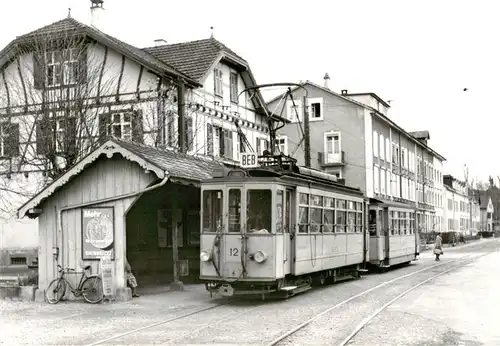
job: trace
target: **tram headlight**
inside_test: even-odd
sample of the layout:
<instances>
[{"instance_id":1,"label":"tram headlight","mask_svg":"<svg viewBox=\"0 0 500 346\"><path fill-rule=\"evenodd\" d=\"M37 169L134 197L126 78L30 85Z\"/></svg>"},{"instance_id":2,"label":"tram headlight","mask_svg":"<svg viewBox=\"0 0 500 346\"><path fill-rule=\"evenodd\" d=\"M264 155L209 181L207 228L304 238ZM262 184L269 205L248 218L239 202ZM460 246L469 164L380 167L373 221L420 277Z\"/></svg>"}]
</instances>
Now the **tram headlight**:
<instances>
[{"instance_id":1,"label":"tram headlight","mask_svg":"<svg viewBox=\"0 0 500 346\"><path fill-rule=\"evenodd\" d=\"M200 260L204 262L211 260L212 256L212 254L210 250L205 250L200 253Z\"/></svg>"},{"instance_id":2,"label":"tram headlight","mask_svg":"<svg viewBox=\"0 0 500 346\"><path fill-rule=\"evenodd\" d=\"M254 253L252 257L258 263L262 263L267 259L267 255L265 253L261 251L258 251Z\"/></svg>"}]
</instances>

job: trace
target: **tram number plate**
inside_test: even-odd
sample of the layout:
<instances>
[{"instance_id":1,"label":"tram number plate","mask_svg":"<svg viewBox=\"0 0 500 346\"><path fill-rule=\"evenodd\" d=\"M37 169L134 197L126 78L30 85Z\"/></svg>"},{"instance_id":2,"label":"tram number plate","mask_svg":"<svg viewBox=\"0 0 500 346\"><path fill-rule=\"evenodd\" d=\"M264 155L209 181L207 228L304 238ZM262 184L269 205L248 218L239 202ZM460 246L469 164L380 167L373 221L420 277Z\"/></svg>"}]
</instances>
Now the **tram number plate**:
<instances>
[{"instance_id":1,"label":"tram number plate","mask_svg":"<svg viewBox=\"0 0 500 346\"><path fill-rule=\"evenodd\" d=\"M229 248L229 256L234 257L240 256L239 255L239 249L237 248Z\"/></svg>"},{"instance_id":2,"label":"tram number plate","mask_svg":"<svg viewBox=\"0 0 500 346\"><path fill-rule=\"evenodd\" d=\"M242 167L253 167L258 165L257 154L253 153L247 153L243 154L242 152L241 156L240 161Z\"/></svg>"}]
</instances>

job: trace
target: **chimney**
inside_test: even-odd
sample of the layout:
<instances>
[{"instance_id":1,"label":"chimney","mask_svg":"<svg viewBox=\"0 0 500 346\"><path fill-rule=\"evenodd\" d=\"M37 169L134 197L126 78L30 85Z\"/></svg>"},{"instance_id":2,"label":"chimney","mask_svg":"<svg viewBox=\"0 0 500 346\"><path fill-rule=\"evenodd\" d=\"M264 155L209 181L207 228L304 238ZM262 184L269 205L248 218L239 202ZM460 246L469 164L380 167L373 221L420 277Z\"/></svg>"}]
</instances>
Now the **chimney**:
<instances>
[{"instance_id":1,"label":"chimney","mask_svg":"<svg viewBox=\"0 0 500 346\"><path fill-rule=\"evenodd\" d=\"M91 0L91 9L90 7L91 13L90 11L91 17L91 26L96 29L101 30L101 24L100 22L104 12L103 4L104 0Z\"/></svg>"},{"instance_id":2,"label":"chimney","mask_svg":"<svg viewBox=\"0 0 500 346\"><path fill-rule=\"evenodd\" d=\"M325 73L324 78L324 87L328 89L329 89L329 85L328 85L330 78L328 74L329 73Z\"/></svg>"},{"instance_id":3,"label":"chimney","mask_svg":"<svg viewBox=\"0 0 500 346\"><path fill-rule=\"evenodd\" d=\"M155 46L159 46L166 45L167 43L167 41L163 39L156 39L154 40Z\"/></svg>"}]
</instances>

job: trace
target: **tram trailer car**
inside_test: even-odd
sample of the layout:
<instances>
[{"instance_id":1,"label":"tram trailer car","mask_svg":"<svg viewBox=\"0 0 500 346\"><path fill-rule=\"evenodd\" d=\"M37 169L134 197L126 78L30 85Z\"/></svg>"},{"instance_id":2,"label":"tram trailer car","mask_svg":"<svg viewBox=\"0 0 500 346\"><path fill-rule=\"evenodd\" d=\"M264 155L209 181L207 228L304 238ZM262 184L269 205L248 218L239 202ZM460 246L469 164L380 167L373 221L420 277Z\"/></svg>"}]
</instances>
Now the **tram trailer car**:
<instances>
[{"instance_id":1,"label":"tram trailer car","mask_svg":"<svg viewBox=\"0 0 500 346\"><path fill-rule=\"evenodd\" d=\"M235 169L201 183L201 193L202 209L201 213L200 278L210 293L219 292L224 296L243 295L261 295L263 300L268 293L286 297L310 289L313 281L320 283L333 282L349 278L359 278L369 258L369 237L366 219L367 201L360 190L340 184L333 175L297 166L293 164L286 165L280 164L278 169L276 165L247 169Z\"/></svg>"},{"instance_id":2,"label":"tram trailer car","mask_svg":"<svg viewBox=\"0 0 500 346\"><path fill-rule=\"evenodd\" d=\"M420 248L420 241L418 232L415 226L415 209L404 204L395 202L386 203L373 199L370 201L369 214L369 228L370 240L369 261L371 265L380 268L386 268L403 263L408 264L418 259Z\"/></svg>"}]
</instances>

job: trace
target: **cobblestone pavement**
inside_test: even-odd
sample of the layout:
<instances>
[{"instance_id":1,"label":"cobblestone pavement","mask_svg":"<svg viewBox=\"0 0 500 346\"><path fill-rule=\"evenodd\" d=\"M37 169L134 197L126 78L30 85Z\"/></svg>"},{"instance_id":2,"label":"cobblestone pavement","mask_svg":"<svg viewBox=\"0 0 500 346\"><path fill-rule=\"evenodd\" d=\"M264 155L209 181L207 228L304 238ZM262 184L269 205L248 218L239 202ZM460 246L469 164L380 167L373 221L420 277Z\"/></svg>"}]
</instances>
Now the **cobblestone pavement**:
<instances>
[{"instance_id":1,"label":"cobblestone pavement","mask_svg":"<svg viewBox=\"0 0 500 346\"><path fill-rule=\"evenodd\" d=\"M0 302L0 342L7 345L20 344L52 345L133 344L219 344L244 345L267 344L277 337L328 308L387 281L407 274L411 275L372 291L338 307L287 340L284 344L335 344L344 338L361 320L408 288L455 265L461 256L477 256L500 247L500 242L496 240L485 240L460 247L447 249L441 262L434 262L430 251L422 253L420 260L411 265L376 275L367 275L358 280L320 287L287 300L265 301L232 301L228 303L220 299L210 297L202 285L188 286L186 292L170 292L153 295L146 295L127 303L91 305L80 302L64 302L57 305L38 303ZM494 334L479 339L473 331L466 335L461 320L453 314L465 316L464 307L471 303L462 292L469 277L475 277L469 271L476 267L467 267L437 279L407 295L378 316L354 338L353 344L406 344L434 340L439 344L469 340L486 343L487 338L494 338ZM488 290L493 288L493 282L475 279L485 285L473 286L474 290ZM477 265L487 266L490 255L478 260ZM448 298L441 298L444 291L448 292ZM451 322L445 316L452 316L456 319ZM462 279L450 279L461 275ZM475 319L474 323L479 323L480 319Z\"/></svg>"}]
</instances>

